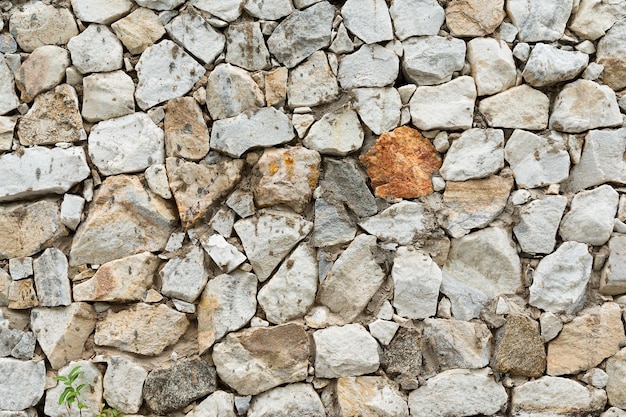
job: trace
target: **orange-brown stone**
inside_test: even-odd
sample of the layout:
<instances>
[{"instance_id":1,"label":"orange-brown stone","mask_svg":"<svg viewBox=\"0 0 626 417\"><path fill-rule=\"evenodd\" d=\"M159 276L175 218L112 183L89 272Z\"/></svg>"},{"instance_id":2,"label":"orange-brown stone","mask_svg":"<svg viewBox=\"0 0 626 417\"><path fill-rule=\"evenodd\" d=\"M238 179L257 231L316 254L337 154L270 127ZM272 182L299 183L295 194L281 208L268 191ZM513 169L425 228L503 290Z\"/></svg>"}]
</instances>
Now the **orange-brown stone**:
<instances>
[{"instance_id":1,"label":"orange-brown stone","mask_svg":"<svg viewBox=\"0 0 626 417\"><path fill-rule=\"evenodd\" d=\"M364 155L359 160L365 165L376 195L380 197L411 198L421 197L433 193L433 188L431 178L432 173L441 167L442 162L433 145L416 130L412 128L403 126L382 135L377 139L376 144Z\"/></svg>"}]
</instances>

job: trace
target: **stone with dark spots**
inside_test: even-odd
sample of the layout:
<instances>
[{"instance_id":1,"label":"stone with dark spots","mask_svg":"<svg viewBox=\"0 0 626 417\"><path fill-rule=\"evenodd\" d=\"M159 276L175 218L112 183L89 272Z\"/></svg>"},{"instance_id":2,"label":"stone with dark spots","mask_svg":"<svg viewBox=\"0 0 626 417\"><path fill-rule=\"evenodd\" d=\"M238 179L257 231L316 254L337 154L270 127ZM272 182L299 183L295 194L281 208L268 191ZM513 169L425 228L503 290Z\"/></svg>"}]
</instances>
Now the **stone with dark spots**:
<instances>
[{"instance_id":1,"label":"stone with dark spots","mask_svg":"<svg viewBox=\"0 0 626 417\"><path fill-rule=\"evenodd\" d=\"M381 362L382 367L388 375L393 376L411 377L415 378L421 373L422 363L421 340L421 332L416 329L401 327L396 334L388 346L384 347Z\"/></svg>"},{"instance_id":2,"label":"stone with dark spots","mask_svg":"<svg viewBox=\"0 0 626 417\"><path fill-rule=\"evenodd\" d=\"M528 317L520 315L511 315L508 319L507 324L496 333L496 341L495 354L493 358L493 366L495 370L504 373L508 372L512 375L518 375L532 377L538 377L542 375L545 369L546 363L546 355L542 340L540 335L538 323L532 319Z\"/></svg>"},{"instance_id":3,"label":"stone with dark spots","mask_svg":"<svg viewBox=\"0 0 626 417\"><path fill-rule=\"evenodd\" d=\"M348 159L342 160L326 158L323 165L325 174L324 179L319 182L322 190L330 199L345 203L358 217L368 217L377 213L378 209L376 204L376 200L367 186L364 176L354 161Z\"/></svg>"}]
</instances>

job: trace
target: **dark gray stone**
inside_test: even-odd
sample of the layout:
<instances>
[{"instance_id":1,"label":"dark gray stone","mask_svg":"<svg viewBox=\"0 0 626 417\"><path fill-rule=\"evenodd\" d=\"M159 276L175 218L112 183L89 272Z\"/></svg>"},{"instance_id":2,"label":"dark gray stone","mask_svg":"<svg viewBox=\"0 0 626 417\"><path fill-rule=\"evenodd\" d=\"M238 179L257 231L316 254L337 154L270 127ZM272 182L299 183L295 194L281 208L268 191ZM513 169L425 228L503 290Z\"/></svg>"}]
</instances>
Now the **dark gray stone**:
<instances>
[{"instance_id":1,"label":"dark gray stone","mask_svg":"<svg viewBox=\"0 0 626 417\"><path fill-rule=\"evenodd\" d=\"M338 201L343 202L359 217L367 217L376 214L378 210L375 199L367 185L364 176L359 170L353 160L347 160L325 159L324 166L325 177L320 183L322 191Z\"/></svg>"},{"instance_id":2,"label":"dark gray stone","mask_svg":"<svg viewBox=\"0 0 626 417\"><path fill-rule=\"evenodd\" d=\"M415 329L401 327L387 347L383 347L383 352L381 364L386 373L391 376L416 377L421 373L422 364L421 337L420 331Z\"/></svg>"},{"instance_id":3,"label":"dark gray stone","mask_svg":"<svg viewBox=\"0 0 626 417\"><path fill-rule=\"evenodd\" d=\"M322 198L318 198L315 202L315 218L314 225L313 242L316 247L324 247L349 242L356 236L356 228L354 224L351 220L343 203L334 203L332 200L328 201Z\"/></svg>"}]
</instances>

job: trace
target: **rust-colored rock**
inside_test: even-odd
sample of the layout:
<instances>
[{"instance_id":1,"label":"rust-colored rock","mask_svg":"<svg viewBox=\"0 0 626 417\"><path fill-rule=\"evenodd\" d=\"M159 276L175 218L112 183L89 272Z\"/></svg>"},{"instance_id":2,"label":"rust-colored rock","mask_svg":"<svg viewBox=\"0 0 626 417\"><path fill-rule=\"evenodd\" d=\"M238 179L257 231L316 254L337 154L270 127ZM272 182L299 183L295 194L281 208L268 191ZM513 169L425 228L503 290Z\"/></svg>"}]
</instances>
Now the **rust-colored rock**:
<instances>
[{"instance_id":1,"label":"rust-colored rock","mask_svg":"<svg viewBox=\"0 0 626 417\"><path fill-rule=\"evenodd\" d=\"M170 100L165 115L164 125L165 131L165 146L168 157L180 157L193 160L198 160L204 157L208 152L210 147L209 142L210 138L208 130L202 116L202 110L196 101L191 97L182 97Z\"/></svg>"},{"instance_id":2,"label":"rust-colored rock","mask_svg":"<svg viewBox=\"0 0 626 417\"><path fill-rule=\"evenodd\" d=\"M383 197L408 198L417 198L433 193L433 188L430 175L441 167L442 162L433 145L416 130L408 127L403 126L382 135L377 139L376 144L364 155L359 159L366 167L376 196Z\"/></svg>"}]
</instances>

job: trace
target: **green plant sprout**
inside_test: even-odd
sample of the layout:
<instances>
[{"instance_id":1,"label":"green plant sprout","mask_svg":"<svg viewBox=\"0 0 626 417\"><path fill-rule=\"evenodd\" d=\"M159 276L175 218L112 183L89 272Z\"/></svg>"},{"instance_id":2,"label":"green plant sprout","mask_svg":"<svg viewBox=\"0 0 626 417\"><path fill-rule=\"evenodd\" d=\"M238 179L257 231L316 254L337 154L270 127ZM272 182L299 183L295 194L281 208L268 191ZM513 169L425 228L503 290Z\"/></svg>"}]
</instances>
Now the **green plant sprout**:
<instances>
[{"instance_id":1,"label":"green plant sprout","mask_svg":"<svg viewBox=\"0 0 626 417\"><path fill-rule=\"evenodd\" d=\"M73 368L70 372L67 377L61 375L56 377L57 380L61 382L66 386L65 388L59 397L58 404L65 404L69 411L73 403L76 403L81 417L82 417L82 409L87 407L87 405L80 401L78 397L85 386L92 386L86 383L74 386L76 379L83 373L80 369L80 365ZM109 407L104 403L100 403L99 412L93 416L96 417L118 417L122 414L117 409Z\"/></svg>"}]
</instances>

